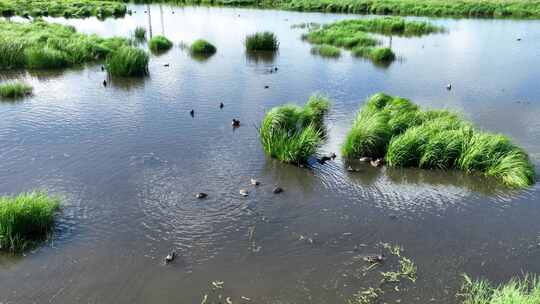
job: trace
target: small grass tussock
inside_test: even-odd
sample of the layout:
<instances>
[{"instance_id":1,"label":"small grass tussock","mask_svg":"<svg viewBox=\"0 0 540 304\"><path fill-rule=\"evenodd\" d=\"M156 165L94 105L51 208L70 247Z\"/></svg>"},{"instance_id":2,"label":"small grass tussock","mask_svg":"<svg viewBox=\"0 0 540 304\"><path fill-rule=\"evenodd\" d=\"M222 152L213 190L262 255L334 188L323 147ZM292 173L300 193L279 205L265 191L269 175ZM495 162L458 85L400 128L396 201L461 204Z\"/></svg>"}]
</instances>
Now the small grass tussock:
<instances>
[{"instance_id":1,"label":"small grass tussock","mask_svg":"<svg viewBox=\"0 0 540 304\"><path fill-rule=\"evenodd\" d=\"M444 110L422 110L408 100L379 93L370 98L358 114L342 146L342 155L347 158L372 157L384 157L390 167L417 167L427 169L457 169L472 173L479 173L496 178L511 188L526 188L535 182L535 170L526 152L512 143L505 135L479 131L459 114Z\"/></svg>"},{"instance_id":2,"label":"small grass tussock","mask_svg":"<svg viewBox=\"0 0 540 304\"><path fill-rule=\"evenodd\" d=\"M458 295L461 304L504 304L508 303L517 304L527 304L540 303L540 281L536 275L525 275L524 278L520 279L515 278L504 284L496 286L485 280L474 280L465 274L461 290Z\"/></svg>"},{"instance_id":3,"label":"small grass tussock","mask_svg":"<svg viewBox=\"0 0 540 304\"><path fill-rule=\"evenodd\" d=\"M216 53L217 49L213 44L203 39L198 39L191 44L190 49L190 53L194 55L211 55L215 53Z\"/></svg>"},{"instance_id":4,"label":"small grass tussock","mask_svg":"<svg viewBox=\"0 0 540 304\"><path fill-rule=\"evenodd\" d=\"M330 57L335 58L340 57L341 53L340 49L331 45L328 45L325 44L321 45L316 45L311 48L311 53L314 54L319 55L323 57Z\"/></svg>"},{"instance_id":5,"label":"small grass tussock","mask_svg":"<svg viewBox=\"0 0 540 304\"><path fill-rule=\"evenodd\" d=\"M390 48L384 47L385 48L377 47L369 47L359 46L361 47L356 47L352 49L352 53L354 56L366 58L371 60L376 63L388 63L394 61L396 57L394 53Z\"/></svg>"},{"instance_id":6,"label":"small grass tussock","mask_svg":"<svg viewBox=\"0 0 540 304\"><path fill-rule=\"evenodd\" d=\"M152 52L156 52L157 53L166 51L170 49L173 45L173 44L169 39L164 36L160 35L159 35L152 37L148 43L149 48Z\"/></svg>"},{"instance_id":7,"label":"small grass tussock","mask_svg":"<svg viewBox=\"0 0 540 304\"><path fill-rule=\"evenodd\" d=\"M260 139L264 150L267 155L274 157L284 162L299 164L304 163L310 156L314 154L322 142L324 135L324 115L328 112L330 105L330 101L325 97L321 95L313 95L303 107L295 105L285 105L273 108L266 114L259 129Z\"/></svg>"},{"instance_id":8,"label":"small grass tussock","mask_svg":"<svg viewBox=\"0 0 540 304\"><path fill-rule=\"evenodd\" d=\"M279 42L275 34L271 32L265 31L267 32L261 32L249 35L245 38L245 46L247 51L277 51L279 48Z\"/></svg>"},{"instance_id":9,"label":"small grass tussock","mask_svg":"<svg viewBox=\"0 0 540 304\"><path fill-rule=\"evenodd\" d=\"M4 250L14 252L19 252L23 251L35 243L46 238L54 224L54 216L59 208L59 200L49 196L43 192L32 192L28 193L23 193L16 196L6 196L0 197L0 250Z\"/></svg>"},{"instance_id":10,"label":"small grass tussock","mask_svg":"<svg viewBox=\"0 0 540 304\"><path fill-rule=\"evenodd\" d=\"M148 72L148 67L149 57L147 53L141 49L129 46L124 46L115 51L108 57L106 62L107 70L112 76L130 77L135 76L145 76Z\"/></svg>"},{"instance_id":11,"label":"small grass tussock","mask_svg":"<svg viewBox=\"0 0 540 304\"><path fill-rule=\"evenodd\" d=\"M134 31L133 34L136 39L140 41L142 41L146 40L146 30L144 27L138 26L137 26Z\"/></svg>"},{"instance_id":12,"label":"small grass tussock","mask_svg":"<svg viewBox=\"0 0 540 304\"><path fill-rule=\"evenodd\" d=\"M19 81L15 81L13 82L8 82L1 84L0 85L0 97L7 99L19 98L30 95L31 94L33 90L32 86L26 83Z\"/></svg>"}]
</instances>

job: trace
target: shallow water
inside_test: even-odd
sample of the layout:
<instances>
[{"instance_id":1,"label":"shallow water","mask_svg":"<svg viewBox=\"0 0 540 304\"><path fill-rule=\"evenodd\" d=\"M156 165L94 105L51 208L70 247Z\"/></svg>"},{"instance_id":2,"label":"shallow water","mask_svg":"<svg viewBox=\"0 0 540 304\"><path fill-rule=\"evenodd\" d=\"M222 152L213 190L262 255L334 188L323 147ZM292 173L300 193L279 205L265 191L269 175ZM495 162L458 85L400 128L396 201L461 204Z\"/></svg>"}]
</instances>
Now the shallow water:
<instances>
[{"instance_id":1,"label":"shallow water","mask_svg":"<svg viewBox=\"0 0 540 304\"><path fill-rule=\"evenodd\" d=\"M16 103L0 103L0 193L8 194L41 187L62 197L64 206L53 240L23 257L0 255L0 303L199 303L213 280L225 281L223 294L242 304L241 295L252 299L251 303L338 303L358 289L378 285L377 270L358 277L363 262L355 262L355 256L379 252L377 242L399 243L418 265L417 283L403 283L400 292L387 292L386 300L402 299L402 303L454 303L462 272L499 282L524 272L540 272L540 186L517 192L506 191L492 181L455 172L378 169L354 164L361 172L348 173L341 159L307 169L281 164L264 156L255 130L266 109L287 102L303 103L315 90L326 94L335 101L327 121L329 138L322 151L337 152L357 110L367 96L380 91L407 97L423 106L459 110L483 129L507 134L528 151L536 166L540 166L540 58L540 23L536 21L431 19L434 23L446 26L450 32L417 38L392 38L392 46L400 59L385 69L345 54L337 60L310 55L310 45L300 40L302 30L289 27L298 22L329 22L354 16L346 15L221 8L176 8L151 6L152 34L166 34L177 46L168 52L150 59L150 76L142 80L113 80L106 89L100 84L106 76L97 65L57 72L0 72L1 79L24 78L35 87L35 96ZM134 6L135 14L122 19L51 20L75 25L80 31L108 36L129 34L137 25L148 26L147 6ZM243 36L259 30L273 30L281 40L280 51L274 58L257 61L243 53ZM216 44L218 53L207 60L193 60L177 44L204 38ZM173 264L164 266L161 259L173 248L179 255ZM243 125L234 131L230 124L231 118L239 118ZM286 190L277 196L270 192L276 183ZM250 196L244 199L237 193L240 188L250 189ZM254 176L263 184L256 189L248 184ZM194 199L195 192L210 193L206 200ZM273 66L280 67L277 73L266 72ZM446 83L453 83L452 91L445 90ZM390 260L382 269L395 267Z\"/></svg>"}]
</instances>

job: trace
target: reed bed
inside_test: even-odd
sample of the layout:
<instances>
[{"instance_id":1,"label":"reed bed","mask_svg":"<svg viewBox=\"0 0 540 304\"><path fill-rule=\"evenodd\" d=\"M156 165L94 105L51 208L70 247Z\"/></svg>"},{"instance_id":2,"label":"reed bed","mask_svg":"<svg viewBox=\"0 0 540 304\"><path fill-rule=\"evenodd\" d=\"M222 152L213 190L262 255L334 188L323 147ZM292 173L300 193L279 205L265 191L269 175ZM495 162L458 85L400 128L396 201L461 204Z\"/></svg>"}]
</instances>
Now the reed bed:
<instances>
[{"instance_id":1,"label":"reed bed","mask_svg":"<svg viewBox=\"0 0 540 304\"><path fill-rule=\"evenodd\" d=\"M279 48L279 42L275 34L267 31L268 32L262 32L253 34L246 37L245 41L246 51L277 51Z\"/></svg>"},{"instance_id":2,"label":"reed bed","mask_svg":"<svg viewBox=\"0 0 540 304\"><path fill-rule=\"evenodd\" d=\"M7 82L0 85L0 97L6 99L10 99L19 98L30 95L33 90L32 86L24 82L20 81L15 81L11 82Z\"/></svg>"},{"instance_id":3,"label":"reed bed","mask_svg":"<svg viewBox=\"0 0 540 304\"><path fill-rule=\"evenodd\" d=\"M173 44L169 39L164 36L160 35L158 35L151 38L148 44L149 49L153 52L157 53L164 52L170 49L173 45Z\"/></svg>"}]
</instances>

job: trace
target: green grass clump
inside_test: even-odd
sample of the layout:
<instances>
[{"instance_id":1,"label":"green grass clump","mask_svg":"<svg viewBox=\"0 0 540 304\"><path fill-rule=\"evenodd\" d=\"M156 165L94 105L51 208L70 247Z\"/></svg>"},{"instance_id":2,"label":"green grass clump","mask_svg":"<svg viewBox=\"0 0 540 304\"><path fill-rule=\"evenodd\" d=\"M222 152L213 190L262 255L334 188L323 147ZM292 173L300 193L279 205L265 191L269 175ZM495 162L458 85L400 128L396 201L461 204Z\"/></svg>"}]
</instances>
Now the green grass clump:
<instances>
[{"instance_id":1,"label":"green grass clump","mask_svg":"<svg viewBox=\"0 0 540 304\"><path fill-rule=\"evenodd\" d=\"M120 1L98 0L57 0L53 1L37 0L0 0L0 15L9 16L13 15L38 17L43 16L74 18L84 18L92 16L96 16L102 18L111 16L120 17L125 15L127 11L126 5Z\"/></svg>"},{"instance_id":2,"label":"green grass clump","mask_svg":"<svg viewBox=\"0 0 540 304\"><path fill-rule=\"evenodd\" d=\"M217 50L217 49L214 45L207 41L203 39L198 39L191 44L190 49L191 54L196 55L210 55L214 54Z\"/></svg>"},{"instance_id":3,"label":"green grass clump","mask_svg":"<svg viewBox=\"0 0 540 304\"><path fill-rule=\"evenodd\" d=\"M53 227L54 221L54 214L59 208L59 203L58 199L49 197L46 193L40 192L32 192L30 193L24 193L17 196L6 196L0 197L0 250L5 250L15 252L19 252L24 250L36 242L44 239Z\"/></svg>"},{"instance_id":4,"label":"green grass clump","mask_svg":"<svg viewBox=\"0 0 540 304\"><path fill-rule=\"evenodd\" d=\"M10 82L1 84L0 87L0 97L8 99L17 98L23 97L31 94L33 89L32 86L29 85L23 82L17 81L13 82Z\"/></svg>"},{"instance_id":5,"label":"green grass clump","mask_svg":"<svg viewBox=\"0 0 540 304\"><path fill-rule=\"evenodd\" d=\"M473 280L465 274L464 277L464 282L460 292L458 295L461 304L531 304L540 303L540 282L537 276L533 275L525 275L525 277L521 279L512 279L507 283L496 286L485 280Z\"/></svg>"},{"instance_id":6,"label":"green grass clump","mask_svg":"<svg viewBox=\"0 0 540 304\"><path fill-rule=\"evenodd\" d=\"M148 70L148 66L149 58L148 54L144 51L138 48L128 46L124 46L115 51L108 57L106 62L107 70L111 75L116 76L130 77L133 76L143 76L147 74Z\"/></svg>"},{"instance_id":7,"label":"green grass clump","mask_svg":"<svg viewBox=\"0 0 540 304\"><path fill-rule=\"evenodd\" d=\"M285 105L271 109L265 116L259 129L260 139L264 150L267 155L274 157L284 162L299 164L306 162L307 159L316 152L323 140L324 134L324 115L329 111L330 103L326 97L319 95L312 95L304 107L293 105Z\"/></svg>"},{"instance_id":8,"label":"green grass clump","mask_svg":"<svg viewBox=\"0 0 540 304\"><path fill-rule=\"evenodd\" d=\"M355 47L352 51L353 55L359 57L363 57L371 60L377 63L387 63L391 62L395 59L395 55L393 51L389 48L369 47Z\"/></svg>"},{"instance_id":9,"label":"green grass clump","mask_svg":"<svg viewBox=\"0 0 540 304\"><path fill-rule=\"evenodd\" d=\"M138 26L137 26L134 31L134 36L137 40L142 41L146 39L146 29L144 27Z\"/></svg>"},{"instance_id":10,"label":"green grass clump","mask_svg":"<svg viewBox=\"0 0 540 304\"><path fill-rule=\"evenodd\" d=\"M323 57L332 57L337 58L335 57L340 57L341 53L340 49L331 45L328 45L324 44L322 45L316 45L312 47L311 52L313 54L319 55Z\"/></svg>"},{"instance_id":11,"label":"green grass clump","mask_svg":"<svg viewBox=\"0 0 540 304\"><path fill-rule=\"evenodd\" d=\"M173 45L173 44L169 39L164 36L160 35L151 38L148 44L149 48L152 52L163 52L169 50Z\"/></svg>"},{"instance_id":12,"label":"green grass clump","mask_svg":"<svg viewBox=\"0 0 540 304\"><path fill-rule=\"evenodd\" d=\"M480 131L456 113L443 110L430 110L424 111L408 100L379 93L370 98L358 114L342 146L342 153L346 158L373 157L384 157L390 167L416 167L428 169L457 169L472 173L479 173L496 178L509 187L518 188L526 188L535 182L535 170L526 152L512 143L509 138L501 134L494 134Z\"/></svg>"},{"instance_id":13,"label":"green grass clump","mask_svg":"<svg viewBox=\"0 0 540 304\"><path fill-rule=\"evenodd\" d=\"M245 40L246 51L277 51L279 47L279 43L277 38L274 33L270 32L262 32L248 35Z\"/></svg>"},{"instance_id":14,"label":"green grass clump","mask_svg":"<svg viewBox=\"0 0 540 304\"><path fill-rule=\"evenodd\" d=\"M96 35L89 35L77 33L74 27L47 22L39 19L28 23L0 21L0 69L26 68L35 69L51 69L62 68L85 63L103 60L116 50L131 45L127 39L117 37L109 38L101 38Z\"/></svg>"}]
</instances>

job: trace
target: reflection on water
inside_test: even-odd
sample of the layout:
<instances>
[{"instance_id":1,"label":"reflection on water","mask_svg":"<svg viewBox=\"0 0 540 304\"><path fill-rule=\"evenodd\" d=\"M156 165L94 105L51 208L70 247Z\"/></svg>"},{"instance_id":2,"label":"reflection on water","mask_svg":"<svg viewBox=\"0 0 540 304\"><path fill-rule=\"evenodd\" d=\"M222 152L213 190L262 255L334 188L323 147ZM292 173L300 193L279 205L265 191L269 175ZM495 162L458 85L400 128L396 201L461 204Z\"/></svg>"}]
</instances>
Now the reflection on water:
<instances>
[{"instance_id":1,"label":"reflection on water","mask_svg":"<svg viewBox=\"0 0 540 304\"><path fill-rule=\"evenodd\" d=\"M133 6L134 14L123 19L54 20L70 24L89 34L130 36L136 26L152 27L152 35L165 34L176 45L165 54L151 56L149 77L138 79L112 79L106 88L101 82L108 77L98 64L60 71L2 71L1 80L23 78L34 86L34 96L17 103L0 103L0 193L14 193L40 187L63 197L64 208L52 241L24 258L0 255L0 302L28 303L38 301L57 303L87 302L108 303L199 303L212 280L225 280L227 294L237 302L242 295L260 303L337 303L357 289L375 284L374 278L356 278L355 255L374 253L380 240L400 244L419 266L418 282L399 295L403 303L418 302L454 303L461 272L487 276L497 282L523 271L540 272L540 251L536 246L540 232L539 185L518 193L502 189L491 179L455 172L378 168L341 159L300 169L263 156L256 129L266 110L286 102L302 104L315 91L327 94L335 102L327 120L327 140L320 153L337 152L360 106L368 95L381 91L409 98L423 106L459 110L483 129L508 134L529 151L534 162L540 165L540 89L537 85L540 63L535 57L540 43L539 21L433 19L435 23L446 26L450 32L419 38L392 37L392 48L404 58L383 69L345 53L336 61L310 55L311 46L300 39L301 31L289 29L292 24L303 22L325 23L352 17L347 15L201 7L176 8L165 6ZM245 54L244 36L264 29L277 33L281 50L272 56ZM179 44L207 38L219 51L206 61L195 60ZM174 264L164 266L161 259L173 248L180 254ZM239 118L243 125L234 131L230 119ZM197 191L210 194L204 201L193 197ZM276 184L286 189L282 194L271 193ZM259 187L250 186L251 177L262 181ZM238 195L243 187L249 191L248 198ZM443 87L452 82L452 92ZM348 165L359 172L347 172ZM270 74L269 67L280 68Z\"/></svg>"}]
</instances>

